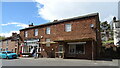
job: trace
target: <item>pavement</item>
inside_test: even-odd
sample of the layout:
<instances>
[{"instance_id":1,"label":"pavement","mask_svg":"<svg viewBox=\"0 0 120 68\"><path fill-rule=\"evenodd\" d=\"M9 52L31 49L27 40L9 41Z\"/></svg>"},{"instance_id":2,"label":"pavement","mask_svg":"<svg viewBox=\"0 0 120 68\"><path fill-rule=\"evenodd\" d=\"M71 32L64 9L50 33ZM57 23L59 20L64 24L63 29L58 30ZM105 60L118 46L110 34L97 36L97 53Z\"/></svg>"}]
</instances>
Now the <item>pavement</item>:
<instances>
[{"instance_id":1,"label":"pavement","mask_svg":"<svg viewBox=\"0 0 120 68\"><path fill-rule=\"evenodd\" d=\"M30 58L19 58L17 59L2 59L2 66L118 66L118 60L111 60L113 61L107 60L92 60L78 59L69 59L55 58L36 58L38 59Z\"/></svg>"}]
</instances>

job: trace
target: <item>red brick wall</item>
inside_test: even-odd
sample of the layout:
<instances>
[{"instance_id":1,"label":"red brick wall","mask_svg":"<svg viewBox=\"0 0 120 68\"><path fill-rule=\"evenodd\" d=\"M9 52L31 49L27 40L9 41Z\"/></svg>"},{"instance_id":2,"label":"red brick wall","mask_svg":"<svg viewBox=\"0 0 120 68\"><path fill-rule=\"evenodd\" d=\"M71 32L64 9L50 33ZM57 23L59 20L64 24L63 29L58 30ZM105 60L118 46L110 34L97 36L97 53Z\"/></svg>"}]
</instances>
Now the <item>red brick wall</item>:
<instances>
[{"instance_id":1,"label":"red brick wall","mask_svg":"<svg viewBox=\"0 0 120 68\"><path fill-rule=\"evenodd\" d=\"M58 24L47 26L36 28L39 29L39 35L38 36L34 36L34 30L35 28L30 29L22 31L20 31L20 35L22 38L22 39L36 38L40 38L40 36L43 36L43 40L42 38L41 41L45 41L46 38L49 38L54 41L55 40L70 40L71 39L72 40L77 39L84 38L88 37L86 38L94 38L92 39L96 40L96 31L93 30L95 29L91 29L90 24L94 24L96 29L96 17L93 17L89 18L83 19L71 21ZM66 32L65 29L65 24L68 24L66 23L71 23L72 25L72 31L70 32ZM52 34L48 35L45 33L46 29L46 27L50 27L51 29L51 33ZM26 38L24 36L24 31L28 31L28 37Z\"/></svg>"},{"instance_id":2,"label":"red brick wall","mask_svg":"<svg viewBox=\"0 0 120 68\"><path fill-rule=\"evenodd\" d=\"M77 20L69 21L62 23L51 25L46 26L38 27L30 29L28 29L20 31L20 35L23 40L26 39L34 38L38 38L40 39L40 42L45 42L46 37L47 38L49 38L52 40L50 41L61 40L72 40L84 38L93 38L95 42L95 49L99 48L101 46L100 29L100 24L98 16L92 16L94 17L90 17ZM68 24L66 23L71 23L72 25L72 31L70 32L66 32L65 29L65 24ZM42 45L43 48L47 50L52 49L50 48L55 48L55 45L54 44L49 47L44 46L46 45ZM49 34L46 34L46 27L50 27L51 31L51 34L47 35ZM36 28L39 30L38 34L39 32L38 36L34 36L34 29L36 29ZM28 31L28 37L26 38L24 36L24 31ZM89 52L91 45L86 48L87 49L89 54L92 54L90 53ZM94 24L94 28L92 29L90 26L90 24ZM41 38L39 37L43 36L43 38ZM46 55L45 51L44 54L45 55ZM97 52L97 50L94 51ZM88 56L87 54L86 56Z\"/></svg>"},{"instance_id":3,"label":"red brick wall","mask_svg":"<svg viewBox=\"0 0 120 68\"><path fill-rule=\"evenodd\" d=\"M5 51L7 47L8 49L8 51L12 51L12 48L14 53L15 51L15 47L19 46L17 45L17 41L14 41L8 40L8 45L6 45L6 40L4 41L2 41L2 49L4 50L5 48ZM16 51L16 53L17 53L17 52Z\"/></svg>"}]
</instances>

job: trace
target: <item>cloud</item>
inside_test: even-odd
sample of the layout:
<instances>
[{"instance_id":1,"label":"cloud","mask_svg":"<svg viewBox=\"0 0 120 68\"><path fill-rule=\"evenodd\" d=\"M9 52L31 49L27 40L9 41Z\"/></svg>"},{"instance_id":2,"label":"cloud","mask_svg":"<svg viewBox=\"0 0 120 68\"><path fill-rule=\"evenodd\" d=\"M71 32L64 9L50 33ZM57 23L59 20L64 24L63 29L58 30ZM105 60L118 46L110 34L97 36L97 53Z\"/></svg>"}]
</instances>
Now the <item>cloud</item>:
<instances>
[{"instance_id":1,"label":"cloud","mask_svg":"<svg viewBox=\"0 0 120 68\"><path fill-rule=\"evenodd\" d=\"M91 13L100 12L101 12L102 16L103 17L104 17L103 14L105 13L107 14L111 12L110 10L112 9L109 7L111 5L106 5L106 3L101 3L101 4L98 2L105 2L105 1L109 3L110 2L112 2L112 0L108 1L104 0L100 1L102 0L89 0L91 1L85 0L35 0L37 3L36 7L38 8L38 12L39 16L46 20L52 21L58 19L62 19L72 17L79 16ZM118 0L114 0L114 2L118 2ZM95 3L97 2L98 4ZM43 5L42 7L40 6ZM107 11L109 10L110 12Z\"/></svg>"},{"instance_id":2,"label":"cloud","mask_svg":"<svg viewBox=\"0 0 120 68\"><path fill-rule=\"evenodd\" d=\"M19 31L11 31L10 32L4 33L0 33L0 37L1 36L9 37L12 36L12 33L15 32L13 33L17 32L15 33L19 34Z\"/></svg>"},{"instance_id":3,"label":"cloud","mask_svg":"<svg viewBox=\"0 0 120 68\"><path fill-rule=\"evenodd\" d=\"M24 28L28 27L28 25L26 24L21 23L17 22L9 22L11 23L4 24L0 24L2 26L15 25L19 27Z\"/></svg>"},{"instance_id":4,"label":"cloud","mask_svg":"<svg viewBox=\"0 0 120 68\"><path fill-rule=\"evenodd\" d=\"M71 0L68 2L69 1L59 0L35 0L39 3L37 5L38 9L38 13L40 16L41 17L47 20L48 20L52 21L56 19L60 19L72 17L77 16L81 14L84 14L85 12L83 5L82 7L83 4L79 2L72 2L72 0ZM43 7L40 7L42 3Z\"/></svg>"}]
</instances>

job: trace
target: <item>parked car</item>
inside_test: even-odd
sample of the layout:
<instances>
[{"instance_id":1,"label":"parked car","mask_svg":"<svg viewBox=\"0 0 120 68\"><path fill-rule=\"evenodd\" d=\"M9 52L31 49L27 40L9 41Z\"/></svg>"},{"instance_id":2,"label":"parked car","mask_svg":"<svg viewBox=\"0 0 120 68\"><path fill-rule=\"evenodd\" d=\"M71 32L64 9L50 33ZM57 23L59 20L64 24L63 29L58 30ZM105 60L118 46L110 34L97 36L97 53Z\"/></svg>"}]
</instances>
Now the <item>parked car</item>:
<instances>
[{"instance_id":1,"label":"parked car","mask_svg":"<svg viewBox=\"0 0 120 68\"><path fill-rule=\"evenodd\" d=\"M10 59L17 58L19 56L17 54L12 52L13 51L3 51L1 52L0 53L0 58L5 59L3 58Z\"/></svg>"}]
</instances>

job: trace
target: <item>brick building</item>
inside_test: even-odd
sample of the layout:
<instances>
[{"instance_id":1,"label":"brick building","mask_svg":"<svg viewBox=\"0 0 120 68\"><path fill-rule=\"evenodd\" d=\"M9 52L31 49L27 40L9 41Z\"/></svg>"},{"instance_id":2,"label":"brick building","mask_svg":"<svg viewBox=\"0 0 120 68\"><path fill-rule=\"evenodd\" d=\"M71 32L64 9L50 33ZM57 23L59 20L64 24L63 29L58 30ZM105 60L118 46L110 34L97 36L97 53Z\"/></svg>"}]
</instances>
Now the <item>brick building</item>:
<instances>
[{"instance_id":1,"label":"brick building","mask_svg":"<svg viewBox=\"0 0 120 68\"><path fill-rule=\"evenodd\" d=\"M32 23L28 28L22 29L20 31L20 36L23 41L20 41L21 45L21 49L22 53L30 53L33 48L34 50L34 47L37 47L37 53L41 55L43 57L54 57L71 58L75 58L92 59L96 59L98 56L100 52L101 44L100 28L99 15L98 13L92 13L94 14L90 14L83 16L76 17L67 19L59 20L55 20L55 21L44 24L39 25L35 26Z\"/></svg>"},{"instance_id":2,"label":"brick building","mask_svg":"<svg viewBox=\"0 0 120 68\"><path fill-rule=\"evenodd\" d=\"M2 39L0 43L1 43L1 51L12 51L16 53L19 53L18 50L19 52L18 48L19 50L18 44L19 46L19 34L15 33L14 34L13 32L11 37L4 38L6 39Z\"/></svg>"}]
</instances>

